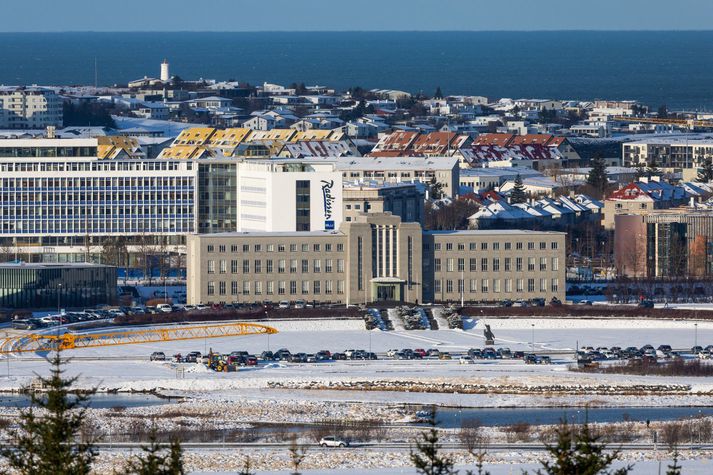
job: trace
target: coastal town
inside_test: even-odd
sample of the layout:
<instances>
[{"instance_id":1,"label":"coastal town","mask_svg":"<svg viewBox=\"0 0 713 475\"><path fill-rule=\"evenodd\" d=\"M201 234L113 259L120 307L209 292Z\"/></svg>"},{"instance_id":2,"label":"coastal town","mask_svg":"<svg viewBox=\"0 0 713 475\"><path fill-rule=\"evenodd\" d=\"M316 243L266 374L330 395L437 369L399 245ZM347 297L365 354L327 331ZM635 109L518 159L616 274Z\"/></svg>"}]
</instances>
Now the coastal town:
<instances>
[{"instance_id":1,"label":"coastal town","mask_svg":"<svg viewBox=\"0 0 713 475\"><path fill-rule=\"evenodd\" d=\"M619 448L610 463L642 475L681 461L687 474L709 473L713 444L713 386L707 378L713 371L713 114L618 98L511 98L462 95L435 84L431 93L353 86L343 90L300 82L251 84L235 79L193 79L167 58L141 78L113 85L0 85L0 320L4 332L0 353L8 367L0 379L0 420L14 428L28 402L22 388L47 389L48 356L56 350L71 359L65 368L76 390L94 394L87 415L99 452L94 468L100 474L124 466L147 441L182 439L187 473L249 473L362 474L421 473L414 455L429 424L440 427L440 447L462 471L484 464L492 475L536 469L566 424L593 428L599 441Z\"/></svg>"}]
</instances>

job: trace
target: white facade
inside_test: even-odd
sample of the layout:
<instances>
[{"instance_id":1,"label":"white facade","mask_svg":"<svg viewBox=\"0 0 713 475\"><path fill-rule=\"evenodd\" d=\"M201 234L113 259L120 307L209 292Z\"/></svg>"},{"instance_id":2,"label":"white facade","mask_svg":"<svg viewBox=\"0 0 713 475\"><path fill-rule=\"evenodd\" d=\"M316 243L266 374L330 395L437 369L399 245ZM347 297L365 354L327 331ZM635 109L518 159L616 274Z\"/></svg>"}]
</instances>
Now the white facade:
<instances>
[{"instance_id":1,"label":"white facade","mask_svg":"<svg viewBox=\"0 0 713 475\"><path fill-rule=\"evenodd\" d=\"M39 87L0 87L0 128L7 129L43 129L49 126L62 127L63 123L63 108L62 99L53 90Z\"/></svg>"},{"instance_id":2,"label":"white facade","mask_svg":"<svg viewBox=\"0 0 713 475\"><path fill-rule=\"evenodd\" d=\"M239 164L237 185L238 201L237 227L239 232L282 232L336 230L342 222L342 175L332 163L308 164L293 160L285 161L271 160L273 161L248 161Z\"/></svg>"}]
</instances>

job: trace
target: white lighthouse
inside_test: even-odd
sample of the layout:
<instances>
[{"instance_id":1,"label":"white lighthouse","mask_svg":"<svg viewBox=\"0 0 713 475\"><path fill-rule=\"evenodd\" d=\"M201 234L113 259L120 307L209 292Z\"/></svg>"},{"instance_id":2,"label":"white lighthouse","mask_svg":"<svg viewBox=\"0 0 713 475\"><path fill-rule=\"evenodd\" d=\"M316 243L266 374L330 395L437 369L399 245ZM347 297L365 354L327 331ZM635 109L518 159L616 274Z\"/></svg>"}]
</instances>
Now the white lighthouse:
<instances>
[{"instance_id":1,"label":"white lighthouse","mask_svg":"<svg viewBox=\"0 0 713 475\"><path fill-rule=\"evenodd\" d=\"M166 82L170 81L169 62L165 58L161 64L161 70L160 77L161 81Z\"/></svg>"}]
</instances>

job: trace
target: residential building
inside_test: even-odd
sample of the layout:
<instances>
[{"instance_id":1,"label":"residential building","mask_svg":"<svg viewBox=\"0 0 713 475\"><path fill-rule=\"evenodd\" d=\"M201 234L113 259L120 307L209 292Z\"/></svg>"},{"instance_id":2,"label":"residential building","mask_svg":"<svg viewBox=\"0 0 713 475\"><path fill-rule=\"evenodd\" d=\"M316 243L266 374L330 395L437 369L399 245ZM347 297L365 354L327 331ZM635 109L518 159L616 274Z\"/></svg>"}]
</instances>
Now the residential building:
<instances>
[{"instance_id":1,"label":"residential building","mask_svg":"<svg viewBox=\"0 0 713 475\"><path fill-rule=\"evenodd\" d=\"M638 181L628 184L613 192L604 200L603 219L603 227L609 230L614 229L614 217L619 214L646 214L654 210L669 208L685 204L689 196L683 187L669 184L655 177L651 179L642 178Z\"/></svg>"},{"instance_id":2,"label":"residential building","mask_svg":"<svg viewBox=\"0 0 713 475\"><path fill-rule=\"evenodd\" d=\"M63 103L61 97L51 89L38 87L6 87L0 86L0 129L45 129L49 127L63 127Z\"/></svg>"},{"instance_id":3,"label":"residential building","mask_svg":"<svg viewBox=\"0 0 713 475\"><path fill-rule=\"evenodd\" d=\"M695 179L699 169L706 161L713 159L713 140L696 136L688 136L669 138L664 137L658 138L652 138L631 142L627 142L622 145L622 153L623 165L627 167L635 167L639 165L647 166L652 163L664 170L674 172L681 172L683 180L690 180Z\"/></svg>"},{"instance_id":4,"label":"residential building","mask_svg":"<svg viewBox=\"0 0 713 475\"><path fill-rule=\"evenodd\" d=\"M310 302L356 304L378 301L417 302L493 302L505 299L564 298L565 234L528 231L475 231L423 232L419 223L404 223L398 217L386 214L362 214L356 221L344 222L338 231L274 233L228 233L208 235L191 235L188 239L188 303L288 301L302 300Z\"/></svg>"}]
</instances>

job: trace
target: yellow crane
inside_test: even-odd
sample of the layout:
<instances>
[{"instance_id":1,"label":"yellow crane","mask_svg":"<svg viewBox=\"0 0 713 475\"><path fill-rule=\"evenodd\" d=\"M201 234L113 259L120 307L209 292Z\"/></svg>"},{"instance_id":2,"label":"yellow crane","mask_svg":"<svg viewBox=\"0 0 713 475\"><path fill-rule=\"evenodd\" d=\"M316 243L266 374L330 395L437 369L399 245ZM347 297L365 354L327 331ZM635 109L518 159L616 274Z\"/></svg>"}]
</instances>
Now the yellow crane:
<instances>
[{"instance_id":1,"label":"yellow crane","mask_svg":"<svg viewBox=\"0 0 713 475\"><path fill-rule=\"evenodd\" d=\"M200 325L189 326L183 325L136 330L128 330L78 334L74 333L54 334L33 333L7 338L0 345L0 353L42 352L47 351L76 349L172 341L266 334L276 334L277 330L266 325L251 323L228 323L224 324Z\"/></svg>"}]
</instances>

